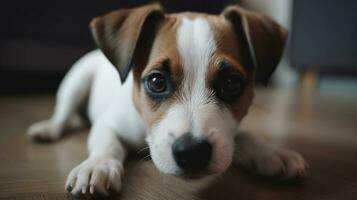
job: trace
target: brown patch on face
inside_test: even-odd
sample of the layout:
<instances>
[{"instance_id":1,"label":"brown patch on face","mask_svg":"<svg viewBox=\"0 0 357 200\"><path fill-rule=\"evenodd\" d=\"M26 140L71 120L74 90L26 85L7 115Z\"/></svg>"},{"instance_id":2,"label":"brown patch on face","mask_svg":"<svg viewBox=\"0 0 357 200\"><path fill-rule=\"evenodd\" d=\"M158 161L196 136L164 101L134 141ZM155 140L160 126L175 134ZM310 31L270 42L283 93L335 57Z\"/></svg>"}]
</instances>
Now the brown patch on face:
<instances>
[{"instance_id":1,"label":"brown patch on face","mask_svg":"<svg viewBox=\"0 0 357 200\"><path fill-rule=\"evenodd\" d=\"M212 15L207 17L208 22L209 21L213 31L214 31L214 35L216 44L216 51L211 60L208 71L208 80L212 79L216 74L219 69L219 62L224 61L226 62L236 70L246 77L249 80L252 76L252 70L248 70L253 66L247 66L244 62L241 54L242 50L240 47L239 40L235 37L237 37L231 24L226 20L222 18L217 16Z\"/></svg>"},{"instance_id":2,"label":"brown patch on face","mask_svg":"<svg viewBox=\"0 0 357 200\"><path fill-rule=\"evenodd\" d=\"M143 87L142 78L144 77L154 70L162 70L165 61L169 68L171 76L170 77L175 86L179 87L183 77L183 71L178 51L176 45L176 32L179 20L176 15L167 15L161 25L160 29L158 31L151 50L147 66L143 69L133 68L135 86L133 90L133 96L134 104L148 126L153 126L155 122L159 121L170 107L172 103L176 101L175 94L173 94L166 100L159 102L147 95L145 90Z\"/></svg>"},{"instance_id":3,"label":"brown patch on face","mask_svg":"<svg viewBox=\"0 0 357 200\"><path fill-rule=\"evenodd\" d=\"M240 122L247 113L250 106L254 97L254 89L253 66L246 66L242 57L240 45L235 32L231 24L221 17L211 15L206 17L211 26L214 33L216 44L216 51L209 63L207 74L207 80L206 84L211 86L217 77L220 71L221 62L226 62L232 69L230 70L237 72L247 79L247 82L241 95L236 101L230 102L221 102L226 105L233 115L236 120Z\"/></svg>"},{"instance_id":4,"label":"brown patch on face","mask_svg":"<svg viewBox=\"0 0 357 200\"><path fill-rule=\"evenodd\" d=\"M229 107L231 109L232 113L236 120L240 122L244 117L245 116L246 116L251 105L254 97L254 93L253 82L250 82L248 85L247 84L243 93L237 102L233 104L230 104Z\"/></svg>"}]
</instances>

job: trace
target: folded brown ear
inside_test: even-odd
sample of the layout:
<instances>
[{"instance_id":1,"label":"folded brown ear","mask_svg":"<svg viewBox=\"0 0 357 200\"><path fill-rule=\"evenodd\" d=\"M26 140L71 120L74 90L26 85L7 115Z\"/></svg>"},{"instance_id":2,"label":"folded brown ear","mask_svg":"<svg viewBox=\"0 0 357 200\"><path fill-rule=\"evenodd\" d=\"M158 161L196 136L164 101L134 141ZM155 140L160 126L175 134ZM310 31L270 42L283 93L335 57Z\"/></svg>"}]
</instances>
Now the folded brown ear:
<instances>
[{"instance_id":1,"label":"folded brown ear","mask_svg":"<svg viewBox=\"0 0 357 200\"><path fill-rule=\"evenodd\" d=\"M146 6L130 9L121 9L110 13L106 15L94 18L90 24L92 34L97 45L111 62L118 70L122 83L124 82L131 68L134 64L141 63L145 60L148 55L139 55L149 49L154 36L157 23L163 18L164 14L160 4L151 4ZM139 61L134 60L136 57L142 59ZM141 39L144 35L145 39Z\"/></svg>"},{"instance_id":2,"label":"folded brown ear","mask_svg":"<svg viewBox=\"0 0 357 200\"><path fill-rule=\"evenodd\" d=\"M222 16L231 22L236 32L238 40L243 49L243 58L246 58L245 63L247 67L254 66L255 68L255 75L257 80L265 85L267 84L272 74L276 68L281 58L285 44L287 35L287 31L267 16L246 10L238 6L229 6L222 12Z\"/></svg>"}]
</instances>

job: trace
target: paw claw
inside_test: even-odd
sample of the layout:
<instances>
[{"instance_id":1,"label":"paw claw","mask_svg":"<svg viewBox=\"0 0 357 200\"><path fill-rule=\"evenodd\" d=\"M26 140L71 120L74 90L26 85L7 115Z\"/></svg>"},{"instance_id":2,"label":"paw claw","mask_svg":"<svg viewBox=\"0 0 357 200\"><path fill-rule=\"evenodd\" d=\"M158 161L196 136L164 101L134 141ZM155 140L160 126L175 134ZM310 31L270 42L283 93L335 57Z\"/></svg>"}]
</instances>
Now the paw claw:
<instances>
[{"instance_id":1,"label":"paw claw","mask_svg":"<svg viewBox=\"0 0 357 200\"><path fill-rule=\"evenodd\" d=\"M92 196L97 195L109 196L109 189L113 189L113 192L118 193L120 189L121 183L122 165L119 161L115 159L110 158L102 159L88 159L83 162L78 166L73 169L70 173L67 179L66 186L66 190L75 196L88 195ZM110 186L120 186L118 187L110 188Z\"/></svg>"},{"instance_id":2,"label":"paw claw","mask_svg":"<svg viewBox=\"0 0 357 200\"><path fill-rule=\"evenodd\" d=\"M90 185L90 191L89 189L90 194L94 194L94 186L92 185Z\"/></svg>"},{"instance_id":3,"label":"paw claw","mask_svg":"<svg viewBox=\"0 0 357 200\"><path fill-rule=\"evenodd\" d=\"M82 188L82 194L86 194L87 186L88 185L83 185Z\"/></svg>"}]
</instances>

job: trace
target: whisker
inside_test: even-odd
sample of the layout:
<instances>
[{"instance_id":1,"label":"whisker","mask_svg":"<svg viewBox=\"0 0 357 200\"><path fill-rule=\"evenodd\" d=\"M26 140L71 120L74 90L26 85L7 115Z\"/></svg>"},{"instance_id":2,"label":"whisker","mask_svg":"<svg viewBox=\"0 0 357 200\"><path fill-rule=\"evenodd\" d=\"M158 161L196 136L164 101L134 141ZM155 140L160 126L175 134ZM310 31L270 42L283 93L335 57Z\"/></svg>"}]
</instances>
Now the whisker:
<instances>
[{"instance_id":1,"label":"whisker","mask_svg":"<svg viewBox=\"0 0 357 200\"><path fill-rule=\"evenodd\" d=\"M148 145L147 147L144 147L137 151L137 154L139 154L148 149L149 149Z\"/></svg>"},{"instance_id":2,"label":"whisker","mask_svg":"<svg viewBox=\"0 0 357 200\"><path fill-rule=\"evenodd\" d=\"M140 158L141 159L137 162L139 163L143 163L147 160L146 159L150 157L150 154L145 155L144 157Z\"/></svg>"}]
</instances>

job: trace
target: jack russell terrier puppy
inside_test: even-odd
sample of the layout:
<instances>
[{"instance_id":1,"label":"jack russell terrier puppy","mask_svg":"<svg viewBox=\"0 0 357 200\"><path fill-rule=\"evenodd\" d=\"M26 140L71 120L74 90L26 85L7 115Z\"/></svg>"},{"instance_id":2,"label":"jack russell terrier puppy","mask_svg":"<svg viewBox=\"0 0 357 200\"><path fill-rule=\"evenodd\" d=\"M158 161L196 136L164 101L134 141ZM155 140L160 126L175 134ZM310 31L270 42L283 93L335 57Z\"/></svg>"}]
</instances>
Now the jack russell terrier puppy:
<instances>
[{"instance_id":1,"label":"jack russell terrier puppy","mask_svg":"<svg viewBox=\"0 0 357 200\"><path fill-rule=\"evenodd\" d=\"M247 133L240 132L238 128L241 121L248 111L254 95L253 87L255 80L266 84L277 65L282 54L287 34L283 28L266 16L246 10L238 6L229 6L219 15L187 12L171 14L166 14L158 3L130 9L121 9L93 19L90 25L95 41L100 49L89 53L75 63L60 85L57 95L56 105L53 116L48 120L36 123L29 128L28 134L31 139L58 140L66 129L82 126L78 116L80 106L86 105L88 117L92 125L88 141L89 157L70 172L65 187L73 195L98 194L109 195L109 191L119 192L122 186L123 168L128 149L141 148L147 143L153 163L161 172L182 177L199 177L223 172L233 163L253 170L257 173L266 176L281 174L286 178L305 175L306 162L299 153L272 146Z\"/></svg>"}]
</instances>

